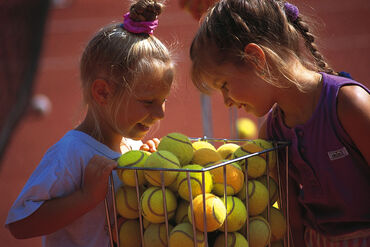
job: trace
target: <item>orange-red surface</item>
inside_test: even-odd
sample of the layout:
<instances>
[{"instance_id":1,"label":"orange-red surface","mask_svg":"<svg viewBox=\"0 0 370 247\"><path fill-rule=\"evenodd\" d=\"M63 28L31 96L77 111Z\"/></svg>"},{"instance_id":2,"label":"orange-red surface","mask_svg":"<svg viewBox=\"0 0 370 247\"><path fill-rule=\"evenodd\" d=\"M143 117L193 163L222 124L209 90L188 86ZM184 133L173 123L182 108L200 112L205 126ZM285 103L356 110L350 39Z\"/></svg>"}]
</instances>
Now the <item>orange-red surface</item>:
<instances>
[{"instance_id":1,"label":"orange-red surface","mask_svg":"<svg viewBox=\"0 0 370 247\"><path fill-rule=\"evenodd\" d=\"M32 116L26 116L17 128L9 145L0 169L0 193L1 197L0 214L0 223L4 223L9 209L24 185L26 181L46 150L66 132L77 124L81 116L78 63L80 55L85 43L98 28L113 21L121 21L123 12L126 8L129 1L107 0L103 1L93 0L75 0L66 8L52 9L50 13L38 75L36 79L35 92L45 94L51 99L53 106L52 114L39 118ZM369 86L370 69L370 1L366 0L344 1L346 0L328 1L311 0L304 3L297 1L302 11L307 10L318 21L320 44L325 55L332 66L338 71L344 70L350 72L355 79ZM155 33L158 37L175 48L177 63L176 87L169 98L166 110L166 117L161 123L157 131L149 133L151 137L160 137L170 132L177 131L192 137L199 137L203 135L199 93L195 89L190 81L188 52L190 43L198 23L186 12L179 8L177 0L168 0L166 8L160 18L160 24ZM230 138L230 128L229 111L223 107L221 96L212 97L214 137ZM0 245L9 247L20 246L41 246L41 239L37 238L26 240L15 240L4 227L0 227ZM238 111L239 116L248 116L243 111Z\"/></svg>"}]
</instances>

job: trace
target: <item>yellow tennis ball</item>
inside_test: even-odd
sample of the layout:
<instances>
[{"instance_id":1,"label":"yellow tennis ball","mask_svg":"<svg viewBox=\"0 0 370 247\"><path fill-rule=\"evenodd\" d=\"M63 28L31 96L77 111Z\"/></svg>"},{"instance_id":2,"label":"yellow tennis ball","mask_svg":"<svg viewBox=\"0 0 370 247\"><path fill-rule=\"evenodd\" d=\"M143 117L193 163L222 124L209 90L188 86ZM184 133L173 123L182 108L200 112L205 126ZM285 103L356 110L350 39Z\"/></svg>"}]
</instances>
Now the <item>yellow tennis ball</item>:
<instances>
[{"instance_id":1,"label":"yellow tennis ball","mask_svg":"<svg viewBox=\"0 0 370 247\"><path fill-rule=\"evenodd\" d=\"M233 154L239 147L240 146L234 143L228 143L221 145L217 150L217 152L221 155L222 159L226 159L229 160L233 158Z\"/></svg>"},{"instance_id":2,"label":"yellow tennis ball","mask_svg":"<svg viewBox=\"0 0 370 247\"><path fill-rule=\"evenodd\" d=\"M229 232L233 232L237 231L241 229L245 223L247 218L247 211L245 206L243 202L238 198L234 196L227 196L227 205L225 205L227 208L227 216L225 222L228 221L227 222L227 231ZM225 223L224 223L220 229L221 231L225 231Z\"/></svg>"},{"instance_id":3,"label":"yellow tennis ball","mask_svg":"<svg viewBox=\"0 0 370 247\"><path fill-rule=\"evenodd\" d=\"M221 160L222 158L220 154L215 150L214 150L207 148L202 148L195 151L194 154L192 161L193 164L197 164L203 166L208 166L213 164L216 162Z\"/></svg>"},{"instance_id":4,"label":"yellow tennis ball","mask_svg":"<svg viewBox=\"0 0 370 247\"><path fill-rule=\"evenodd\" d=\"M163 223L165 220L165 216L164 201L162 189L159 187L152 186L145 190L142 195L140 201L142 209L142 214L146 219L152 223ZM166 208L167 210L168 219L170 219L174 216L176 209L177 205L177 201L175 196L173 192L169 189L165 189Z\"/></svg>"},{"instance_id":5,"label":"yellow tennis ball","mask_svg":"<svg viewBox=\"0 0 370 247\"><path fill-rule=\"evenodd\" d=\"M175 181L168 186L168 190L169 189L177 195L177 189L178 191L177 186L177 178Z\"/></svg>"},{"instance_id":6,"label":"yellow tennis ball","mask_svg":"<svg viewBox=\"0 0 370 247\"><path fill-rule=\"evenodd\" d=\"M271 233L270 226L268 222L262 217L261 216L258 216L250 218L249 227L249 245L252 247L264 247L269 244Z\"/></svg>"},{"instance_id":7,"label":"yellow tennis ball","mask_svg":"<svg viewBox=\"0 0 370 247\"><path fill-rule=\"evenodd\" d=\"M162 150L158 150L149 156L144 164L144 168L162 168L179 169L180 167L179 161L175 155L168 151ZM161 172L163 173L164 179L164 185L167 186L174 182L176 179L179 171L161 171L145 170L144 173L146 179L151 185L156 186L161 186Z\"/></svg>"},{"instance_id":8,"label":"yellow tennis ball","mask_svg":"<svg viewBox=\"0 0 370 247\"><path fill-rule=\"evenodd\" d=\"M192 198L193 198L202 193L203 189L203 184L202 173L204 173L204 177L205 193L208 193L212 191L213 185L212 176L210 172L209 171L205 171L203 172L189 172L191 188L192 192ZM187 165L182 168L184 171L179 172L179 174L177 178L177 191L181 198L182 198L188 201L190 200L189 195L189 190L188 185L187 174L186 169L195 170L202 170L203 168L202 166L194 164L190 164L192 165Z\"/></svg>"},{"instance_id":9,"label":"yellow tennis ball","mask_svg":"<svg viewBox=\"0 0 370 247\"><path fill-rule=\"evenodd\" d=\"M272 149L273 147L273 146L272 142L262 139L256 139L252 141L261 147L265 150L268 149ZM268 160L269 168L270 169L274 169L276 165L276 150L274 150L269 152L268 151L269 162Z\"/></svg>"},{"instance_id":10,"label":"yellow tennis ball","mask_svg":"<svg viewBox=\"0 0 370 247\"><path fill-rule=\"evenodd\" d=\"M248 118L238 118L236 122L236 127L238 135L238 138L243 139L252 139L256 137L258 132L257 127L254 121Z\"/></svg>"},{"instance_id":11,"label":"yellow tennis ball","mask_svg":"<svg viewBox=\"0 0 370 247\"><path fill-rule=\"evenodd\" d=\"M280 210L274 207L270 207L270 220L269 222L271 230L271 241L274 242L283 239L286 232L286 220L284 216ZM263 216L267 221L267 208L263 214Z\"/></svg>"},{"instance_id":12,"label":"yellow tennis ball","mask_svg":"<svg viewBox=\"0 0 370 247\"><path fill-rule=\"evenodd\" d=\"M120 228L119 232L120 246L131 247L140 247L141 245L141 240L140 225L138 221L139 220L128 220L124 222L123 222Z\"/></svg>"},{"instance_id":13,"label":"yellow tennis ball","mask_svg":"<svg viewBox=\"0 0 370 247\"><path fill-rule=\"evenodd\" d=\"M213 150L216 151L216 149L211 143L204 141L196 141L192 143L192 144L194 151L195 151L202 148L208 148Z\"/></svg>"},{"instance_id":14,"label":"yellow tennis ball","mask_svg":"<svg viewBox=\"0 0 370 247\"><path fill-rule=\"evenodd\" d=\"M158 146L157 150L165 150L170 152L174 154L178 159L182 167L183 166L187 164L192 160L194 151L193 152L193 147L191 142L188 137L180 133L171 133L166 136L162 138Z\"/></svg>"},{"instance_id":15,"label":"yellow tennis ball","mask_svg":"<svg viewBox=\"0 0 370 247\"><path fill-rule=\"evenodd\" d=\"M229 232L227 235L227 247L249 247L248 242L244 236L238 232ZM217 237L214 244L214 247L225 247L225 235L226 234L222 233L217 236Z\"/></svg>"},{"instance_id":16,"label":"yellow tennis ball","mask_svg":"<svg viewBox=\"0 0 370 247\"><path fill-rule=\"evenodd\" d=\"M203 206L203 193L195 197L192 202L193 206L193 210L196 228L204 233L204 216L205 214L206 222L207 232L211 232L216 230L223 224L226 217L226 209L224 204L222 200L218 197L213 194L209 193L205 193L205 206L206 210L204 213ZM192 223L192 217L191 206L189 205L188 211L188 215L190 223Z\"/></svg>"},{"instance_id":17,"label":"yellow tennis ball","mask_svg":"<svg viewBox=\"0 0 370 247\"><path fill-rule=\"evenodd\" d=\"M169 247L190 247L194 246L194 237L193 228L191 224L187 222L183 222L185 223L181 223L174 227L170 234L169 245ZM200 231L196 230L196 245L197 247L201 247L205 246L205 240L204 233Z\"/></svg>"},{"instance_id":18,"label":"yellow tennis ball","mask_svg":"<svg viewBox=\"0 0 370 247\"><path fill-rule=\"evenodd\" d=\"M248 210L249 208L249 215L254 216L255 216L262 213L266 208L269 202L269 196L267 188L260 182L256 180L249 180L248 183L248 191L249 199L248 201L249 205ZM237 196L244 201L245 199L246 193L246 189L245 184Z\"/></svg>"},{"instance_id":19,"label":"yellow tennis ball","mask_svg":"<svg viewBox=\"0 0 370 247\"><path fill-rule=\"evenodd\" d=\"M189 222L188 213L189 202L185 200L180 200L180 202L178 202L178 204L175 215L175 220L176 224L179 224L185 222Z\"/></svg>"},{"instance_id":20,"label":"yellow tennis ball","mask_svg":"<svg viewBox=\"0 0 370 247\"><path fill-rule=\"evenodd\" d=\"M145 246L152 247L166 247L168 246L166 224L164 223L160 223L162 224L150 224L144 233L144 242ZM173 226L169 224L168 227L168 233L169 235L173 228Z\"/></svg>"},{"instance_id":21,"label":"yellow tennis ball","mask_svg":"<svg viewBox=\"0 0 370 247\"><path fill-rule=\"evenodd\" d=\"M242 188L244 183L244 174L240 166L235 162L230 164L226 165L226 191L227 195L234 195L239 192ZM224 178L225 174L224 173L224 167L222 166L217 168L210 170L211 175L212 173L213 183L213 188L212 192L217 195L220 196L224 195L224 187L225 189ZM222 160L216 163L216 164L220 163L225 161L226 160Z\"/></svg>"},{"instance_id":22,"label":"yellow tennis ball","mask_svg":"<svg viewBox=\"0 0 370 247\"><path fill-rule=\"evenodd\" d=\"M146 160L148 156L148 152L146 152L138 150L131 150L121 155L117 162L118 162L117 168L124 167L143 167ZM135 171L134 170L124 169L117 169L117 174L121 181L125 184L129 186L136 186L135 177ZM139 185L140 185L144 184L145 180L144 175L144 171L142 170L137 170L138 184Z\"/></svg>"},{"instance_id":23,"label":"yellow tennis ball","mask_svg":"<svg viewBox=\"0 0 370 247\"><path fill-rule=\"evenodd\" d=\"M255 178L262 176L265 173L266 169L266 159L265 161L266 154L264 153L259 155L250 157L249 158L238 161L238 162L244 170L246 166L247 167L247 171L248 177ZM247 155L262 151L264 150L261 147L256 144L249 142L247 142L238 148L234 153L234 158L238 158Z\"/></svg>"},{"instance_id":24,"label":"yellow tennis ball","mask_svg":"<svg viewBox=\"0 0 370 247\"><path fill-rule=\"evenodd\" d=\"M272 205L277 201L278 197L278 185L276 181L270 176L269 177L269 200L271 205ZM267 187L267 177L268 176L264 175L258 178L256 179Z\"/></svg>"},{"instance_id":25,"label":"yellow tennis ball","mask_svg":"<svg viewBox=\"0 0 370 247\"><path fill-rule=\"evenodd\" d=\"M118 214L127 219L135 219L139 217L138 205L138 201L135 187L133 187L122 185L116 192L115 198L116 200L116 209Z\"/></svg>"}]
</instances>

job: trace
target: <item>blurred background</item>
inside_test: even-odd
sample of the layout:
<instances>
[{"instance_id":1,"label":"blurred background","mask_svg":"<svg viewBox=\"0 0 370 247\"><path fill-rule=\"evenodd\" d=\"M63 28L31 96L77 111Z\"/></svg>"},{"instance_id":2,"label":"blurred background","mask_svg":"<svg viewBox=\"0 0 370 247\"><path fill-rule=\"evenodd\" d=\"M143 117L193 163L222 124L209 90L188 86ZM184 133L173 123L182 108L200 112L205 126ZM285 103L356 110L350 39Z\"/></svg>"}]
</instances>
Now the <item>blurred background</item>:
<instances>
[{"instance_id":1,"label":"blurred background","mask_svg":"<svg viewBox=\"0 0 370 247\"><path fill-rule=\"evenodd\" d=\"M9 209L32 172L48 148L79 123L83 116L81 101L79 74L79 61L82 50L89 39L100 27L112 22L120 22L129 5L129 0L36 0L32 1L20 0L2 1L0 3L1 22L0 73L0 191L0 221L3 225ZM235 122L239 118L249 118L258 130L261 120L236 109L225 109L221 95L215 95L210 98L200 96L192 84L189 75L190 61L188 55L190 44L198 24L190 13L180 8L179 0L168 0L155 35L175 50L177 66L176 83L166 106L166 117L146 138L161 137L171 132L180 132L192 137L212 136L216 138L236 138ZM335 70L349 72L353 78L369 87L370 83L370 0L346 0L328 1L310 0L312 1L294 1L303 13L312 17L318 24L318 42L321 51ZM15 240L4 227L0 227L0 236L1 246L41 246L41 238L25 240ZM250 138L256 137L252 130Z\"/></svg>"}]
</instances>

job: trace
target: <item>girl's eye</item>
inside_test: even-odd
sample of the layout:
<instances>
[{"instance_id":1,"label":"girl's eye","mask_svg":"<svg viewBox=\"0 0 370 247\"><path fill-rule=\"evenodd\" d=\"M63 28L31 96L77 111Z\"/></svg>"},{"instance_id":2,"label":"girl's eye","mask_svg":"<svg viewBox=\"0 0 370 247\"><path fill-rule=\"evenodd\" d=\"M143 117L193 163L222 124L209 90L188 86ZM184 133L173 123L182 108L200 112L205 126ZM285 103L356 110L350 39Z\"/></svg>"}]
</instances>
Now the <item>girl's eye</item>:
<instances>
[{"instance_id":1,"label":"girl's eye","mask_svg":"<svg viewBox=\"0 0 370 247\"><path fill-rule=\"evenodd\" d=\"M227 90L227 82L224 82L220 88L222 90Z\"/></svg>"},{"instance_id":2,"label":"girl's eye","mask_svg":"<svg viewBox=\"0 0 370 247\"><path fill-rule=\"evenodd\" d=\"M151 100L144 100L141 102L147 105L153 104L153 101Z\"/></svg>"}]
</instances>

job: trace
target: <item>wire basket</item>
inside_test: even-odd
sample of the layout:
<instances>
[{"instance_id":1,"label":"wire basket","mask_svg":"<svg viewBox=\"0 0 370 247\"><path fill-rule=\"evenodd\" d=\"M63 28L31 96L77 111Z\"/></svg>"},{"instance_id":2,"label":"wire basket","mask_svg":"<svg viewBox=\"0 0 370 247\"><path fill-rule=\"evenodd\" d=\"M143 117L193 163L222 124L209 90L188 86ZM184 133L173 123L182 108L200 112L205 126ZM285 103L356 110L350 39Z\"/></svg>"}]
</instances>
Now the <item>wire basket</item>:
<instances>
[{"instance_id":1,"label":"wire basket","mask_svg":"<svg viewBox=\"0 0 370 247\"><path fill-rule=\"evenodd\" d=\"M116 169L123 169L134 170L136 186L136 193L138 205L139 220L140 228L141 246L145 247L144 238L144 228L141 203L140 198L142 193L138 181L138 171L143 170L160 171L162 196L163 196L163 205L165 221L167 243L169 244L170 233L169 228L169 219L165 193L164 176L164 172L170 171L181 172L185 172L187 177L189 197L189 205L192 219L193 237L194 247L197 247L197 238L193 205L193 199L190 177L190 173L199 172L202 174L203 209L204 215L203 219L204 225L204 246L209 247L208 239L206 211L205 198L205 172L222 167L224 179L224 203L227 211L227 191L226 168L227 165L238 161L245 160L246 167L249 158L266 153L266 187L270 197L270 184L269 157L268 152L276 152L276 159L277 177L279 205L281 211L286 220L286 232L283 239L284 245L289 247L291 235L289 222L288 193L288 142L272 142L272 148L250 154L217 164L202 168L201 170L197 170L176 168L171 169L165 168L131 167L119 167ZM110 190L111 198L105 197L105 208L106 218L108 226L113 225L113 230L109 226L108 228L110 239L110 247L116 246L113 240L113 232L116 236L116 245L120 247L119 232L117 218L115 191L115 186L112 174L110 177ZM244 170L245 188L245 205L247 212L247 216L245 224L243 234L248 242L250 238L249 229L250 218L249 211L249 203L248 178L247 166ZM249 141L245 139L223 139L202 137L204 138L189 138L191 142L200 141L228 143L233 143L240 144ZM228 223L228 213L226 213L226 218L224 222L225 247L227 247ZM285 164L279 164L279 159L277 150L283 150L286 152L282 152L285 156ZM270 222L270 214L272 206L269 201L267 204L267 221ZM281 176L282 165L285 165L285 175ZM108 200L112 200L112 206L110 210ZM266 246L271 246L270 239ZM111 217L115 221L111 225ZM285 181L281 181L281 177L284 177ZM284 183L284 188L281 187ZM113 212L113 217L110 216Z\"/></svg>"}]
</instances>

